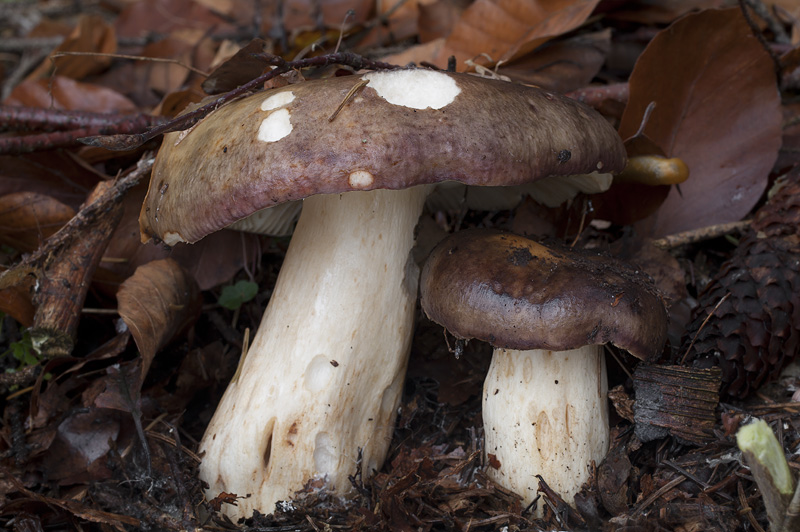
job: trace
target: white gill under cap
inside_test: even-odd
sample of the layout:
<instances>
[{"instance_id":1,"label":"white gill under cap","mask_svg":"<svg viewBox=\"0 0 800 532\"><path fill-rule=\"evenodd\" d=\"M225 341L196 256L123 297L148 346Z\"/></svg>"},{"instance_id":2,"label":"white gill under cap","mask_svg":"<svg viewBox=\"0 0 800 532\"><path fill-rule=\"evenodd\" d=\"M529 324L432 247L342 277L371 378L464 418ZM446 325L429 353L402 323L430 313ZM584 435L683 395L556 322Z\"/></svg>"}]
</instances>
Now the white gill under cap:
<instances>
[{"instance_id":1,"label":"white gill under cap","mask_svg":"<svg viewBox=\"0 0 800 532\"><path fill-rule=\"evenodd\" d=\"M415 69L411 70L402 70L371 72L363 75L362 78L369 81L368 86L372 88L383 98L390 103L416 109L440 109L452 103L461 92L461 89L453 78L443 73L431 70Z\"/></svg>"}]
</instances>

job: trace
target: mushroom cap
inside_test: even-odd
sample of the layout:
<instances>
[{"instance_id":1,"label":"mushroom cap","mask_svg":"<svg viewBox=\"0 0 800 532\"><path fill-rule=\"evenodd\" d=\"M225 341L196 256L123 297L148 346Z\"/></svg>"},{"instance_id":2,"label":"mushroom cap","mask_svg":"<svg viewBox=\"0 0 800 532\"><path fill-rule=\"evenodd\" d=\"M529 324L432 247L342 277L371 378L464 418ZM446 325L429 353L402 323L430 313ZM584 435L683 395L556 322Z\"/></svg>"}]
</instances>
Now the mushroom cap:
<instances>
[{"instance_id":1,"label":"mushroom cap","mask_svg":"<svg viewBox=\"0 0 800 532\"><path fill-rule=\"evenodd\" d=\"M473 185L516 185L549 176L621 171L627 162L624 147L616 131L594 110L578 102L541 89L467 75L417 69L378 72L300 83L249 96L221 107L186 132L166 134L153 170L150 186L139 220L144 241L155 235L168 243L180 241L193 242L260 209L317 194L340 193L353 190L396 189L451 180Z\"/></svg>"},{"instance_id":2,"label":"mushroom cap","mask_svg":"<svg viewBox=\"0 0 800 532\"><path fill-rule=\"evenodd\" d=\"M475 229L458 232L441 241L431 253L424 267L420 284L422 308L431 320L443 326L458 338L483 340L496 347L520 350L543 349L563 351L590 345L611 343L644 360L650 360L659 355L666 341L668 318L662 301L648 276L608 257L581 252L550 249L524 237L492 230Z\"/></svg>"}]
</instances>

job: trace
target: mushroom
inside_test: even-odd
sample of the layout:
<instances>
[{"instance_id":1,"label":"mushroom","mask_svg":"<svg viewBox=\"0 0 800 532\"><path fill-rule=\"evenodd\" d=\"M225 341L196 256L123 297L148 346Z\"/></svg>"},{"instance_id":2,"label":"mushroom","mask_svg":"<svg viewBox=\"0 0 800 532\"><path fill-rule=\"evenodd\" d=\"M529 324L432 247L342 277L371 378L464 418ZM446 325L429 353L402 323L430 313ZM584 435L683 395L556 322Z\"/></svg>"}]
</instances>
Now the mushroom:
<instances>
[{"instance_id":1,"label":"mushroom","mask_svg":"<svg viewBox=\"0 0 800 532\"><path fill-rule=\"evenodd\" d=\"M661 299L646 276L606 257L571 251L554 250L517 235L481 229L460 231L441 241L429 255L420 280L421 305L427 316L458 338L485 340L495 348L483 391L484 450L490 479L522 496L526 504L535 499L539 475L570 504L589 474L590 461L600 462L607 452L609 441L606 374L603 344L610 343L646 361L658 355L666 342L667 314Z\"/></svg>"},{"instance_id":2,"label":"mushroom","mask_svg":"<svg viewBox=\"0 0 800 532\"><path fill-rule=\"evenodd\" d=\"M365 478L380 468L387 452L407 365L419 273L410 255L415 227L432 184L451 179L473 185L516 185L548 176L622 170L625 163L624 149L618 135L601 116L581 104L539 89L459 74L413 69L370 73L291 85L241 99L217 110L187 132L167 135L158 156L140 218L143 240L155 235L168 244L196 240L259 210L304 197L302 212L263 320L237 375L226 391L199 447L204 454L199 476L208 483L208 498L224 492L251 496L223 509L231 517L249 516L256 509L267 513L313 479L335 493L345 494L352 489L349 477L360 467Z\"/></svg>"}]
</instances>

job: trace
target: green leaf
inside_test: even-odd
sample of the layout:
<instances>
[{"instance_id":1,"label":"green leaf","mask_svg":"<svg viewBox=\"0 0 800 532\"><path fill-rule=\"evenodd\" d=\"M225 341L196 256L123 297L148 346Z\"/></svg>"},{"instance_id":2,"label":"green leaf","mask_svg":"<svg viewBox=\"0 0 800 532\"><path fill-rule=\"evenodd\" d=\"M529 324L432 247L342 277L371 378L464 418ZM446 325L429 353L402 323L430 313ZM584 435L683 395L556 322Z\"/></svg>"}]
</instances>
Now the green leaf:
<instances>
[{"instance_id":1,"label":"green leaf","mask_svg":"<svg viewBox=\"0 0 800 532\"><path fill-rule=\"evenodd\" d=\"M220 305L231 310L235 310L241 307L241 305L253 299L258 292L258 285L253 282L241 280L231 286L224 287L218 301Z\"/></svg>"}]
</instances>

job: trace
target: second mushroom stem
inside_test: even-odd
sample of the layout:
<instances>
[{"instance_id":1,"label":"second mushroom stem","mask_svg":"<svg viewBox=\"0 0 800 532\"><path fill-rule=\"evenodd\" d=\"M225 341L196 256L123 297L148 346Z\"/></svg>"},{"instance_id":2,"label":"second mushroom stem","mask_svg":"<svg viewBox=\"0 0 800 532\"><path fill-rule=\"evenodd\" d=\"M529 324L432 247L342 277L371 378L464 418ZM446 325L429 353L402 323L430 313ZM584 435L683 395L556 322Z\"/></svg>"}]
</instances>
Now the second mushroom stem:
<instances>
[{"instance_id":1,"label":"second mushroom stem","mask_svg":"<svg viewBox=\"0 0 800 532\"><path fill-rule=\"evenodd\" d=\"M487 475L503 486L523 496L526 505L537 496L538 481L535 475L541 475L549 486L570 502L589 476L589 464L593 460L599 463L607 453L609 442L606 371L602 346L591 345L578 349L560 352L544 350L517 351L506 349L495 349L490 368L484 384L483 401L483 414L485 434L485 452L489 455Z\"/></svg>"}]
</instances>

